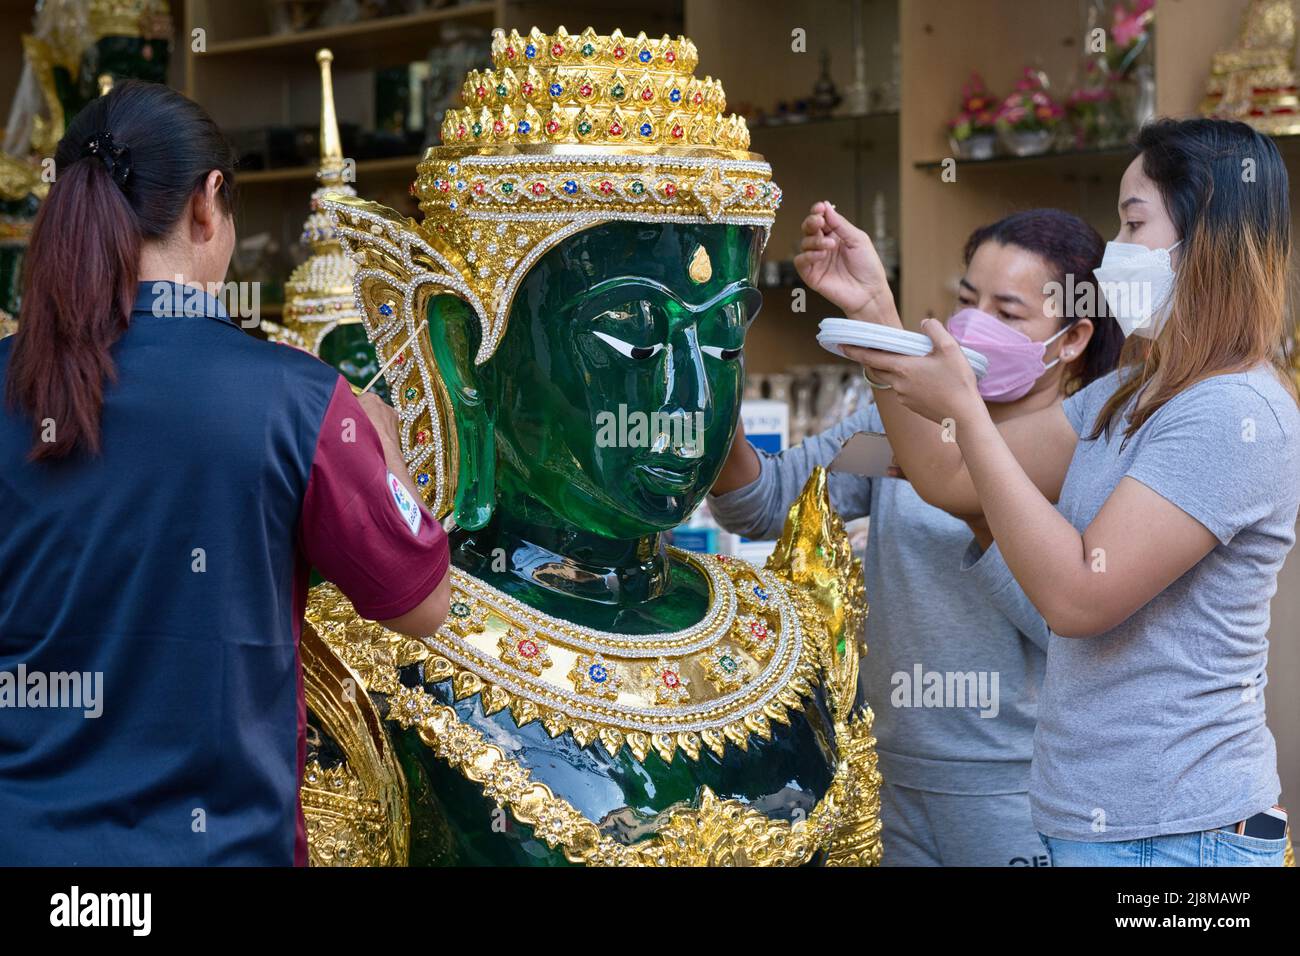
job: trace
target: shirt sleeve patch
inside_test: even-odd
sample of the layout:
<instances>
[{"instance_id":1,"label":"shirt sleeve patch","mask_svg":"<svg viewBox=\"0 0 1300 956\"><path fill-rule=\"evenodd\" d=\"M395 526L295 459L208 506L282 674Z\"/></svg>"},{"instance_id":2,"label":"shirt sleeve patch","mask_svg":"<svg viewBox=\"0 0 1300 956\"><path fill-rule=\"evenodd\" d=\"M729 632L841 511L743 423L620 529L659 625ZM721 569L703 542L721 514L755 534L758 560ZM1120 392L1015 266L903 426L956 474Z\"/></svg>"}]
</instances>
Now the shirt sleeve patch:
<instances>
[{"instance_id":1,"label":"shirt sleeve patch","mask_svg":"<svg viewBox=\"0 0 1300 956\"><path fill-rule=\"evenodd\" d=\"M402 483L390 470L387 474L387 481L390 492L395 505L412 534L418 536L422 519L420 507L414 498Z\"/></svg>"}]
</instances>

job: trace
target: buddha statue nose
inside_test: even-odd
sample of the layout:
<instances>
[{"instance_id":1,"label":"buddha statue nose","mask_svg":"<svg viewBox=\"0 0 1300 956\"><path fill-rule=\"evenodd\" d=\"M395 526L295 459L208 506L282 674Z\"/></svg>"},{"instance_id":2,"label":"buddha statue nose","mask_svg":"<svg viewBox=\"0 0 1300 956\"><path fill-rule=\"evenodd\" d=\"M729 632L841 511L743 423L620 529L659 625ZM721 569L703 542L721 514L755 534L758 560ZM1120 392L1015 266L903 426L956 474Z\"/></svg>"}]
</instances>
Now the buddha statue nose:
<instances>
[{"instance_id":1,"label":"buddha statue nose","mask_svg":"<svg viewBox=\"0 0 1300 956\"><path fill-rule=\"evenodd\" d=\"M711 409L712 394L704 363L705 357L699 345L697 328L690 324L670 339L664 364L664 401L657 413L659 427L655 429L651 448L654 452L670 454L687 459L699 459L704 453L704 428Z\"/></svg>"}]
</instances>

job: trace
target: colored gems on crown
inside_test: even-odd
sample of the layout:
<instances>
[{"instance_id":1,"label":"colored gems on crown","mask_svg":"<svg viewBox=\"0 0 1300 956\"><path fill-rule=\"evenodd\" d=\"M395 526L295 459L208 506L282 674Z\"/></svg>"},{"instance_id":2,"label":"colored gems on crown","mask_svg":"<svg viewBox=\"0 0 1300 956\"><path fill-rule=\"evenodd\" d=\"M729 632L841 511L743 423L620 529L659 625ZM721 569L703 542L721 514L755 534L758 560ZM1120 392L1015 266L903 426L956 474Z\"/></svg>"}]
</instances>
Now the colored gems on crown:
<instances>
[{"instance_id":1,"label":"colored gems on crown","mask_svg":"<svg viewBox=\"0 0 1300 956\"><path fill-rule=\"evenodd\" d=\"M427 477L420 484L426 501L440 517L450 509L456 486L456 438L451 408L426 337L419 334L431 295L452 294L467 303L477 317L481 334L475 364L487 363L501 342L516 293L532 266L550 250L578 232L612 222L750 226L767 236L782 198L767 162L749 150L749 133L743 118L723 113L727 101L720 82L694 76L698 52L686 37L600 36L589 28L575 38L562 28L551 34L495 31L492 47L493 68L469 73L462 90L465 107L448 111L442 126L443 144L425 152L412 188L424 217L418 225L382 207L338 194L322 198L343 246L359 265L354 282L357 301L369 308L365 326L398 407L403 451L411 471ZM706 255L693 260L692 282L706 283L713 272Z\"/></svg>"}]
</instances>

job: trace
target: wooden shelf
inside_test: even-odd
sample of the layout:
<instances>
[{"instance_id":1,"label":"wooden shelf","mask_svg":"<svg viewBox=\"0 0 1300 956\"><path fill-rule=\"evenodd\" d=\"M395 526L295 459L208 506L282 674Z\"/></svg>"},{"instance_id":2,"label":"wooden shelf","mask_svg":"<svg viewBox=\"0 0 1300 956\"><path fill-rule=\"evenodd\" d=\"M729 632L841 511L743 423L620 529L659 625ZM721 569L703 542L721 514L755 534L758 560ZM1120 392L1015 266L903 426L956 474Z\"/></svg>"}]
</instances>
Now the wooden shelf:
<instances>
[{"instance_id":1,"label":"wooden shelf","mask_svg":"<svg viewBox=\"0 0 1300 956\"><path fill-rule=\"evenodd\" d=\"M1092 159L1131 158L1135 152L1128 144L1119 146L1076 150L1054 151L1027 156L997 155L987 159L962 159L954 156L960 168L1017 165L1032 163L1049 163L1066 164L1077 161L1086 161ZM914 167L919 170L935 170L943 168L944 160L927 160L914 163Z\"/></svg>"},{"instance_id":2,"label":"wooden shelf","mask_svg":"<svg viewBox=\"0 0 1300 956\"><path fill-rule=\"evenodd\" d=\"M338 65L349 68L386 63L410 62L424 59L432 43L431 28L452 21L476 22L488 27L495 25L499 6L496 0L488 0L417 13L379 18L345 25L211 42L206 52L195 54L197 59L253 57L264 58L268 55L284 55L289 62L302 61L313 66L309 53L322 46L328 46L334 54Z\"/></svg>"},{"instance_id":3,"label":"wooden shelf","mask_svg":"<svg viewBox=\"0 0 1300 956\"><path fill-rule=\"evenodd\" d=\"M883 120L887 119L896 121L900 118L898 111L872 111L867 113L855 114L841 114L794 121L762 121L750 123L749 128L751 133L761 130L797 129L830 124L872 120Z\"/></svg>"},{"instance_id":4,"label":"wooden shelf","mask_svg":"<svg viewBox=\"0 0 1300 956\"><path fill-rule=\"evenodd\" d=\"M237 174L238 186L274 183L299 182L308 183L313 181L319 167L315 165L246 170ZM358 161L356 165L357 177L389 175L399 173L407 173L414 180L415 169L422 155L410 155L370 160Z\"/></svg>"}]
</instances>

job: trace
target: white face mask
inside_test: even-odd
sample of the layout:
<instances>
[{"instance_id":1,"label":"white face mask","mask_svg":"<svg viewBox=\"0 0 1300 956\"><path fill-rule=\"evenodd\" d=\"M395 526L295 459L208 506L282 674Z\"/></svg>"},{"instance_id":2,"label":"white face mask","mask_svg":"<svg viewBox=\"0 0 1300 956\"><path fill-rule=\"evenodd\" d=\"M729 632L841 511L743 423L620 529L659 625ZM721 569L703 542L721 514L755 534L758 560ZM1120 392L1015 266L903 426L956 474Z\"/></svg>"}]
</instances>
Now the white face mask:
<instances>
[{"instance_id":1,"label":"white face mask","mask_svg":"<svg viewBox=\"0 0 1300 956\"><path fill-rule=\"evenodd\" d=\"M1108 242L1101 264L1094 273L1111 312L1126 337L1135 334L1155 339L1171 311L1175 274L1171 266L1170 253L1182 240L1167 249L1152 249L1133 243Z\"/></svg>"}]
</instances>

